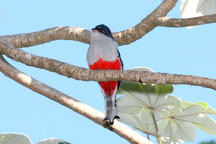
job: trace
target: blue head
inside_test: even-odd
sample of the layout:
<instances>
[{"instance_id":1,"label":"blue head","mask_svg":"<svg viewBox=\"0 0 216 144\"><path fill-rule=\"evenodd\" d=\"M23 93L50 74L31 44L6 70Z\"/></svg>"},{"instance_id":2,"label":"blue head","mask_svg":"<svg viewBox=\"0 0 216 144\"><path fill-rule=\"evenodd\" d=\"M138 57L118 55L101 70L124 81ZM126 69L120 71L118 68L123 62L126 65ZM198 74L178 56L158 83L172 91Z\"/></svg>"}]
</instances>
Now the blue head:
<instances>
[{"instance_id":1,"label":"blue head","mask_svg":"<svg viewBox=\"0 0 216 144\"><path fill-rule=\"evenodd\" d=\"M111 31L106 25L102 24L101 24L99 25L98 25L94 28L91 30L94 32L99 32L113 39L113 37Z\"/></svg>"}]
</instances>

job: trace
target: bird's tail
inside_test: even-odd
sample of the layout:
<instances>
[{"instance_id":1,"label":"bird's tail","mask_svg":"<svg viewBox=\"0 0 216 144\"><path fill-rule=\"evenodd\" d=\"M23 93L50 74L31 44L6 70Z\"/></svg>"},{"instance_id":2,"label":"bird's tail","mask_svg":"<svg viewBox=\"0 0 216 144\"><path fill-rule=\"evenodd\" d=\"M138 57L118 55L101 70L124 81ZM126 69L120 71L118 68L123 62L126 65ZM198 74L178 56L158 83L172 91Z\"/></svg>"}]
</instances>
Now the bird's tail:
<instances>
[{"instance_id":1,"label":"bird's tail","mask_svg":"<svg viewBox=\"0 0 216 144\"><path fill-rule=\"evenodd\" d=\"M114 119L120 119L120 118L117 114L116 99L116 93L117 89L116 87L115 91L114 91L112 96L109 96L105 94L104 95L105 104L106 112L104 122L106 119L107 121L108 119L111 126L114 122Z\"/></svg>"}]
</instances>

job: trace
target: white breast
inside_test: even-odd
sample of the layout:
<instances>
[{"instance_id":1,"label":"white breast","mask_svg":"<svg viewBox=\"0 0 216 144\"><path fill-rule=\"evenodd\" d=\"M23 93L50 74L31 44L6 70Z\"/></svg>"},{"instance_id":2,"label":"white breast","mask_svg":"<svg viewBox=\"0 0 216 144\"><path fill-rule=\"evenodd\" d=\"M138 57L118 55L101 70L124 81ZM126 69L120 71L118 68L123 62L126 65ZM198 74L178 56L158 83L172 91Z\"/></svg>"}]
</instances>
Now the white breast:
<instances>
[{"instance_id":1,"label":"white breast","mask_svg":"<svg viewBox=\"0 0 216 144\"><path fill-rule=\"evenodd\" d=\"M101 58L106 61L112 61L116 60L118 55L118 51L117 47L118 47L117 43L112 39L109 37L108 37L101 33L97 32L92 32L91 35L91 39L90 46L87 53L87 59L88 65L92 65L93 64L100 58Z\"/></svg>"}]
</instances>

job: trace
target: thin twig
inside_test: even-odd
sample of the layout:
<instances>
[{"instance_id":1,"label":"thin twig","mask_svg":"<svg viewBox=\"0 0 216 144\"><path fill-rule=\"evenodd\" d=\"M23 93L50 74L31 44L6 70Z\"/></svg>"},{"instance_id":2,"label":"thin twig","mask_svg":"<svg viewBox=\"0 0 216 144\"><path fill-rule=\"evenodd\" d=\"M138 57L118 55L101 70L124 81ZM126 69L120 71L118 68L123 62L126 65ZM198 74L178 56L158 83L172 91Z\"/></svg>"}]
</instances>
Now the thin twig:
<instances>
[{"instance_id":1,"label":"thin twig","mask_svg":"<svg viewBox=\"0 0 216 144\"><path fill-rule=\"evenodd\" d=\"M159 26L168 27L182 27L193 26L207 24L212 23L216 23L216 14L212 14L214 15L209 15L197 17L189 18L180 18L180 19L164 17L157 17L155 20L155 24Z\"/></svg>"}]
</instances>

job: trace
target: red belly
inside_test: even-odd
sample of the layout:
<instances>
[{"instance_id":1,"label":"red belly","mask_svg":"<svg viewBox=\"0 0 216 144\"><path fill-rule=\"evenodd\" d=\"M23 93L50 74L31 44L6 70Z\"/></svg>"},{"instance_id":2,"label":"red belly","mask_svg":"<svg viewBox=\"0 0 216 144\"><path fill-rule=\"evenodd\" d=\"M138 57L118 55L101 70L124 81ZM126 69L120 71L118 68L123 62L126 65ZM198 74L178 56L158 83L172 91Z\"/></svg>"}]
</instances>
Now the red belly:
<instances>
[{"instance_id":1,"label":"red belly","mask_svg":"<svg viewBox=\"0 0 216 144\"><path fill-rule=\"evenodd\" d=\"M97 69L100 70L109 70L107 69L114 70L120 70L121 68L121 63L119 59L118 59L114 61L103 61L100 57L99 60L92 65L89 65L89 68L93 70ZM114 91L117 86L118 81L108 81L104 82L100 82L100 85L103 90L106 94L108 96L112 96Z\"/></svg>"}]
</instances>

